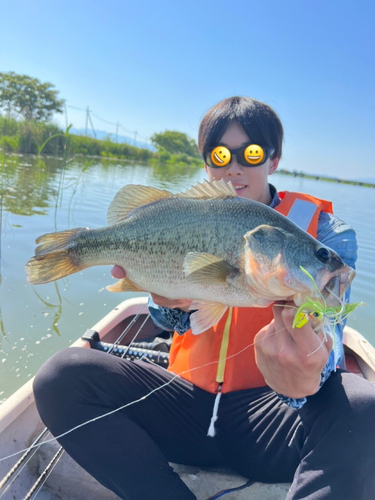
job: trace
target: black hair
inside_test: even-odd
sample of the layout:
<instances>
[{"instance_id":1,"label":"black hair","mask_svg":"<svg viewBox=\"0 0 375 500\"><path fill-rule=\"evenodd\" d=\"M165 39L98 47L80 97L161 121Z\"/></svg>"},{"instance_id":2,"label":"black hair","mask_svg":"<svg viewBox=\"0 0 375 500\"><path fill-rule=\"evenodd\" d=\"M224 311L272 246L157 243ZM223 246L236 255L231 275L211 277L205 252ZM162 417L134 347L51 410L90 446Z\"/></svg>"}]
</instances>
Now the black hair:
<instances>
[{"instance_id":1,"label":"black hair","mask_svg":"<svg viewBox=\"0 0 375 500\"><path fill-rule=\"evenodd\" d=\"M201 154L217 145L229 125L234 122L239 123L252 142L259 145L273 147L275 151L271 158L280 158L282 153L283 131L283 127L277 114L271 107L266 104L251 98L235 96L221 101L210 109L205 115L199 127L198 140L198 147Z\"/></svg>"}]
</instances>

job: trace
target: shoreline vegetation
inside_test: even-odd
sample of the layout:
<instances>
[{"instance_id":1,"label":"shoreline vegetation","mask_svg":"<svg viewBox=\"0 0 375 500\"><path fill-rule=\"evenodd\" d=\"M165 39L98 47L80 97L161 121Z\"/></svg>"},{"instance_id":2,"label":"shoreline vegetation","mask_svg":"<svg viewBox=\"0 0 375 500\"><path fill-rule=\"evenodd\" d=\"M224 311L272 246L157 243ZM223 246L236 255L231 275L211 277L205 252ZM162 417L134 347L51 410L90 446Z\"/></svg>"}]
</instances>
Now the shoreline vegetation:
<instances>
[{"instance_id":1,"label":"shoreline vegetation","mask_svg":"<svg viewBox=\"0 0 375 500\"><path fill-rule=\"evenodd\" d=\"M18 120L0 115L0 149L6 154L27 154L41 156L50 156L66 158L76 156L84 156L92 158L101 158L131 161L137 161L143 163L153 162L188 166L201 167L202 161L197 149L190 154L181 151L171 152L155 143L158 150L154 151L144 148L136 147L124 142L115 142L108 137L102 140L88 136L76 135L69 132L70 126L64 131L54 124L36 121Z\"/></svg>"},{"instance_id":2,"label":"shoreline vegetation","mask_svg":"<svg viewBox=\"0 0 375 500\"><path fill-rule=\"evenodd\" d=\"M82 157L107 159L156 164L161 164L199 168L203 165L197 147L191 147L193 141L185 136L189 144L189 154L179 151L178 144L170 144L170 136L166 142L167 148L155 141L156 151L138 147L125 143L114 142L109 136L103 140L96 139L89 136L76 135L69 133L70 126L64 131L54 124L32 120L18 120L0 115L0 153L11 154L26 154L35 155L39 157L46 156L62 157L65 159L76 156ZM316 180L375 188L375 183L309 174L280 168L277 172L281 175L300 177ZM154 138L163 138L174 133L179 140L185 134L167 131L163 134L155 134Z\"/></svg>"}]
</instances>

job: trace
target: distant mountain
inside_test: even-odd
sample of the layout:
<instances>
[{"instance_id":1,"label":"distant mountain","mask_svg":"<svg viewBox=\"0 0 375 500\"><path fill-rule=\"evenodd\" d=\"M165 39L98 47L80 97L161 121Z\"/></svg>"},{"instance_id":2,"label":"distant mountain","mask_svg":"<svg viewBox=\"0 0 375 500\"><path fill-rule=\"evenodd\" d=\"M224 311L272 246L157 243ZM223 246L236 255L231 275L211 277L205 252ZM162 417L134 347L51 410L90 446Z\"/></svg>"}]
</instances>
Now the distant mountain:
<instances>
[{"instance_id":1,"label":"distant mountain","mask_svg":"<svg viewBox=\"0 0 375 500\"><path fill-rule=\"evenodd\" d=\"M120 143L124 142L130 145L146 149L153 151L156 151L156 148L150 144L140 141L135 141L130 137L118 135L116 140L116 135L106 132L107 131L95 130L96 138L100 140L103 140L109 137L112 141ZM72 127L69 132L76 135L86 135L86 129L78 129ZM91 137L95 138L95 136L92 130L88 130L87 135Z\"/></svg>"}]
</instances>

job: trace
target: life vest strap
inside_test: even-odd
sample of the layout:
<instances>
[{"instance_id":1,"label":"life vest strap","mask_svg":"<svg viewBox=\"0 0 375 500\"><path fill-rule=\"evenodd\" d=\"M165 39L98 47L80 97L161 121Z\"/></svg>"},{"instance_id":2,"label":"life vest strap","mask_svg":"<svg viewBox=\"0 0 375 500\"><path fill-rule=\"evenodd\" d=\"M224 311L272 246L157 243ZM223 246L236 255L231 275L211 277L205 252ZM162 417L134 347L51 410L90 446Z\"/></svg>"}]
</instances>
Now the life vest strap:
<instances>
[{"instance_id":1,"label":"life vest strap","mask_svg":"<svg viewBox=\"0 0 375 500\"><path fill-rule=\"evenodd\" d=\"M219 384L223 383L224 379L224 375L227 355L229 342L230 330L231 325L233 308L230 307L224 328L223 333L219 356L218 366L216 380Z\"/></svg>"}]
</instances>

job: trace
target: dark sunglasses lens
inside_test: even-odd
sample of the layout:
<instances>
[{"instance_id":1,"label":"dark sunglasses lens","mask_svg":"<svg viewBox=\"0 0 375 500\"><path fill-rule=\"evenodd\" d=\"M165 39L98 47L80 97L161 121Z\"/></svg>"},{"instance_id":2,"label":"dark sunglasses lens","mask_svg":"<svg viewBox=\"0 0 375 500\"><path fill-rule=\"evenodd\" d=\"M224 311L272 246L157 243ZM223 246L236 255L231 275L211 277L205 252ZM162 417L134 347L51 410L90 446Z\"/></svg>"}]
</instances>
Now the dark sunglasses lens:
<instances>
[{"instance_id":1,"label":"dark sunglasses lens","mask_svg":"<svg viewBox=\"0 0 375 500\"><path fill-rule=\"evenodd\" d=\"M217 168L223 167L229 164L231 160L231 153L229 149L223 146L217 146L217 147L205 154L206 162L210 167Z\"/></svg>"},{"instance_id":2,"label":"dark sunglasses lens","mask_svg":"<svg viewBox=\"0 0 375 500\"><path fill-rule=\"evenodd\" d=\"M256 167L264 164L267 160L274 152L273 148L262 147L256 144L251 144L241 148L230 150L224 146L218 146L211 150L203 154L204 161L209 166L213 168L219 168L224 167L230 163L232 158L232 153L236 156L238 163L246 167Z\"/></svg>"},{"instance_id":3,"label":"dark sunglasses lens","mask_svg":"<svg viewBox=\"0 0 375 500\"><path fill-rule=\"evenodd\" d=\"M267 159L267 150L264 149L260 146L255 144L251 144L245 148L243 155L244 159L246 162L248 166L258 166L264 163Z\"/></svg>"}]
</instances>

